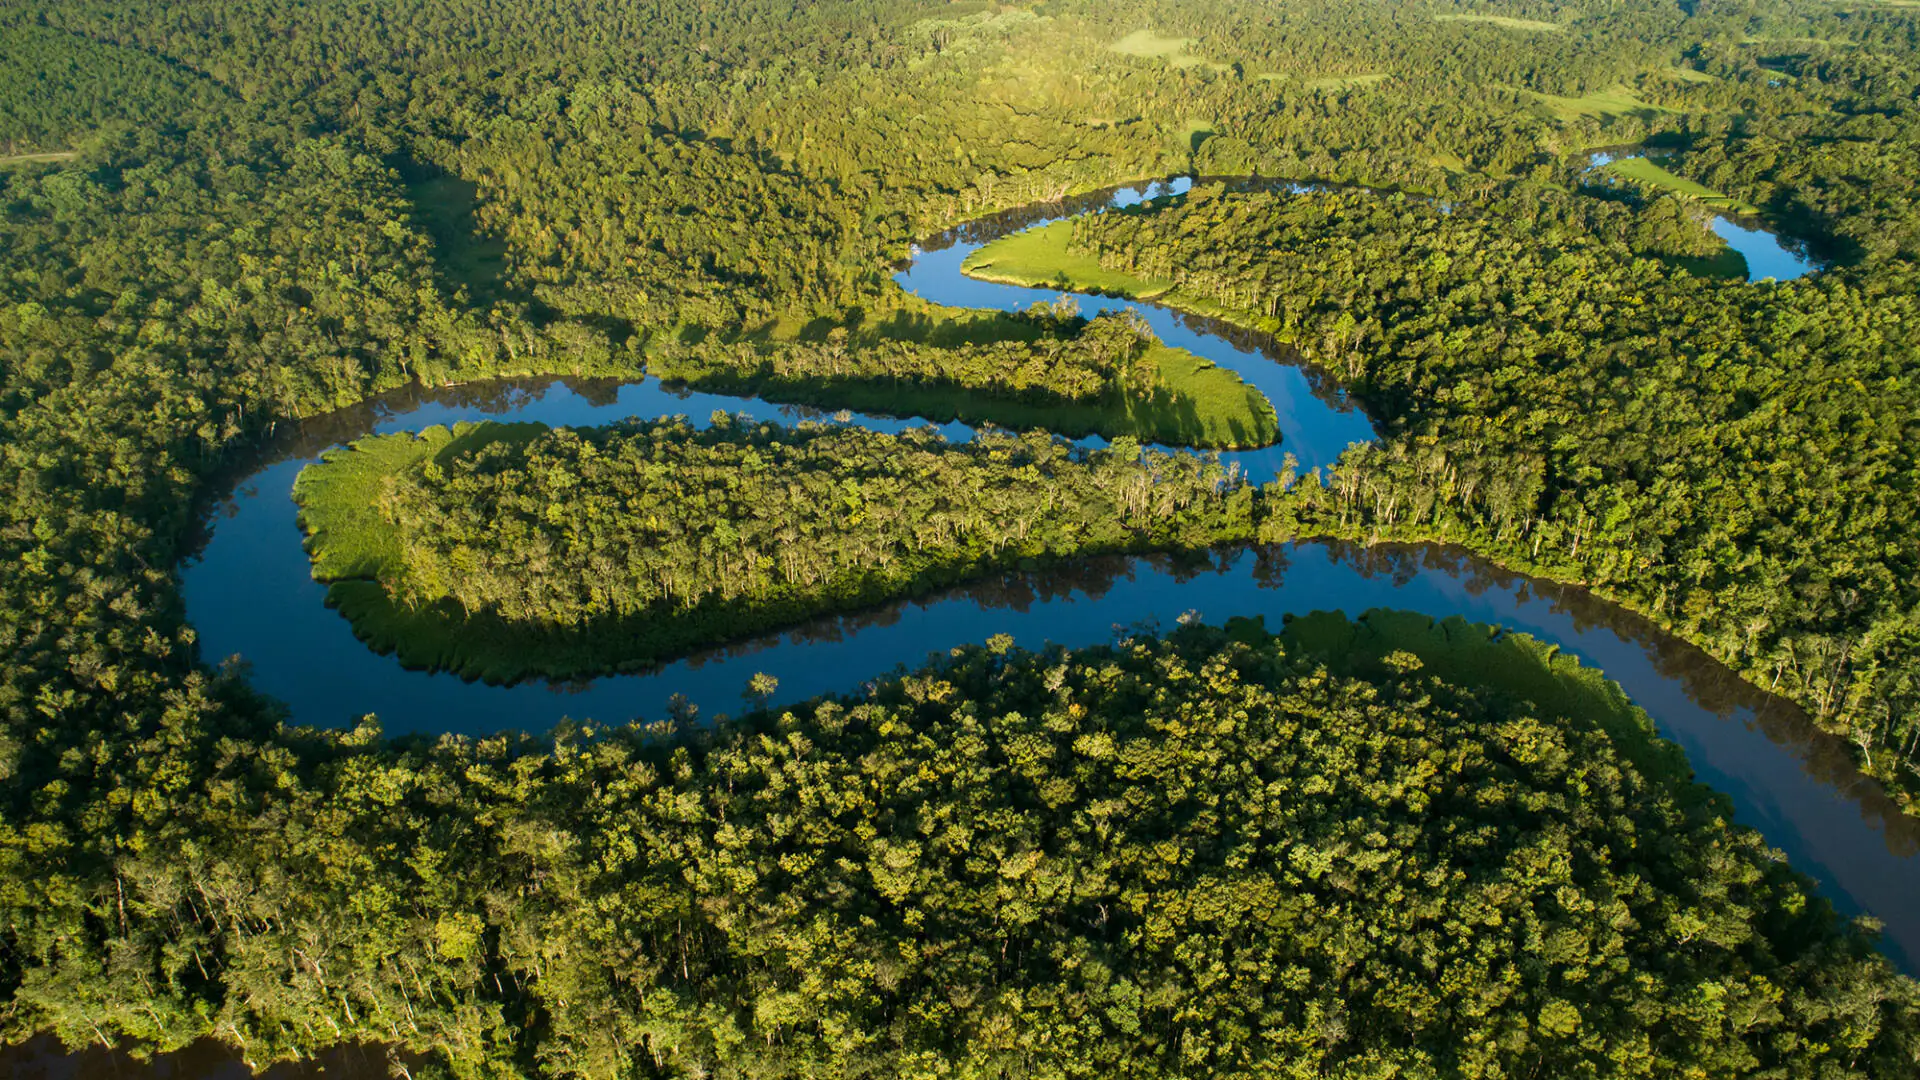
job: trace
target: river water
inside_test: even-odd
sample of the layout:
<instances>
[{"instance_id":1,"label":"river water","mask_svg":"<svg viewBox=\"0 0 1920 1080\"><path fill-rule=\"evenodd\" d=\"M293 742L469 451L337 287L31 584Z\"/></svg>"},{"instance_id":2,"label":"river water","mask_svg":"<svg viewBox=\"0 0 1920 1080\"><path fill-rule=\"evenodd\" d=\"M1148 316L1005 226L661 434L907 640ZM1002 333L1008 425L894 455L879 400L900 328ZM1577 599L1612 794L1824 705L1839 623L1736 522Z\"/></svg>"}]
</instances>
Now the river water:
<instances>
[{"instance_id":1,"label":"river water","mask_svg":"<svg viewBox=\"0 0 1920 1080\"><path fill-rule=\"evenodd\" d=\"M1785 238L1770 229L1757 217L1715 211L1709 226L1712 232L1746 261L1748 282L1796 280L1822 268L1808 253L1803 243ZM1611 164L1643 157L1656 163L1663 161L1668 155L1655 151L1634 150L1596 151L1590 155L1586 172L1590 177Z\"/></svg>"},{"instance_id":2,"label":"river water","mask_svg":"<svg viewBox=\"0 0 1920 1080\"><path fill-rule=\"evenodd\" d=\"M997 575L966 586L703 653L650 672L565 685L534 681L503 687L408 669L360 644L311 577L290 495L294 476L324 450L359 437L478 418L583 426L679 414L703 426L714 411L774 420L847 422L894 432L924 421L815 410L665 388L659 382L541 381L400 392L294 427L214 509L201 553L182 567L182 593L205 658L245 663L254 686L286 703L294 722L339 726L374 712L392 733L542 730L566 716L611 722L662 717L670 695L683 694L710 717L739 707L748 678L761 671L780 679L775 703L858 689L874 678L952 647L1007 632L1023 647L1093 645L1139 624L1169 626L1189 611L1216 623L1233 616L1264 616L1275 629L1289 613L1388 607L1493 624L1534 635L1606 670L1685 752L1701 780L1726 796L1738 821L1757 829L1845 913L1870 913L1885 925L1884 949L1911 972L1920 948L1920 825L1853 768L1846 745L1818 731L1795 707L1757 691L1706 655L1639 617L1579 590L1510 573L1465 552L1436 545L1353 545L1311 542L1166 557L1097 558L1046 571ZM1239 373L1273 400L1283 433L1280 447L1221 454L1258 483L1274 477L1288 452L1306 468L1331 464L1349 444L1375 437L1367 417L1272 339L1146 303L1082 296L1083 313L1136 307L1163 339ZM944 304L1015 311L1058 294L967 279L959 265L977 246L1023 227L1186 188L1176 182L1111 192L976 222L929 241L896 278L903 288ZM0 1071L23 1077L129 1076L124 1060L102 1054L64 1055L42 1042L0 1052ZM208 1075L212 1065L171 1072L185 1059L169 1058L141 1075ZM972 437L966 424L935 425L952 440Z\"/></svg>"}]
</instances>

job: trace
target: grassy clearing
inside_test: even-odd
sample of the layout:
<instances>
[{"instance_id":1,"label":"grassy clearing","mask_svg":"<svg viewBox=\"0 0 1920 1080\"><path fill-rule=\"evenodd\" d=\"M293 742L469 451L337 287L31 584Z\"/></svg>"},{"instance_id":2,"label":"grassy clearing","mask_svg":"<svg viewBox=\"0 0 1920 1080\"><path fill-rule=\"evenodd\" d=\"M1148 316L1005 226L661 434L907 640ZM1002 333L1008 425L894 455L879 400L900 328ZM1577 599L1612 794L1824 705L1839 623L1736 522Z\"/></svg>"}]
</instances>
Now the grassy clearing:
<instances>
[{"instance_id":1,"label":"grassy clearing","mask_svg":"<svg viewBox=\"0 0 1920 1080\"><path fill-rule=\"evenodd\" d=\"M1109 45L1109 50L1128 56L1162 60L1178 68L1205 66L1215 70L1226 70L1226 66L1187 53L1196 39L1183 37L1163 37L1148 29L1140 29Z\"/></svg>"},{"instance_id":2,"label":"grassy clearing","mask_svg":"<svg viewBox=\"0 0 1920 1080\"><path fill-rule=\"evenodd\" d=\"M1661 73L1683 82L1700 83L1718 83L1719 79L1708 73L1689 68L1675 66L1664 69Z\"/></svg>"},{"instance_id":3,"label":"grassy clearing","mask_svg":"<svg viewBox=\"0 0 1920 1080\"><path fill-rule=\"evenodd\" d=\"M0 156L0 168L21 164L42 163L52 163L70 160L78 157L78 151L61 151L57 152L39 152Z\"/></svg>"},{"instance_id":4,"label":"grassy clearing","mask_svg":"<svg viewBox=\"0 0 1920 1080\"><path fill-rule=\"evenodd\" d=\"M485 423L431 427L419 433L368 437L323 455L323 466L303 468L293 487L314 579L328 585L327 602L349 620L357 636L380 652L394 652L406 667L463 669L457 658L475 653L475 636L491 632L479 619L470 623L451 610L410 610L395 603L379 580L401 564L396 534L379 510L390 478L429 460L441 460L495 441L529 441L548 429L545 425ZM461 671L470 677L484 675L482 671Z\"/></svg>"},{"instance_id":5,"label":"grassy clearing","mask_svg":"<svg viewBox=\"0 0 1920 1080\"><path fill-rule=\"evenodd\" d=\"M1758 209L1739 199L1719 193L1696 182L1670 172L1647 158L1631 158L1610 163L1605 170L1621 177L1697 199L1716 209L1745 214L1759 213Z\"/></svg>"},{"instance_id":6,"label":"grassy clearing","mask_svg":"<svg viewBox=\"0 0 1920 1080\"><path fill-rule=\"evenodd\" d=\"M1064 221L1004 237L978 250L963 263L963 272L983 280L1034 287L1055 286L1073 291L1094 292L1136 299L1152 299L1171 289L1171 281L1149 281L1102 267L1096 257L1069 251L1072 223Z\"/></svg>"},{"instance_id":7,"label":"grassy clearing","mask_svg":"<svg viewBox=\"0 0 1920 1080\"><path fill-rule=\"evenodd\" d=\"M302 508L301 520L308 533L307 549L313 562L315 579L325 582L378 576L387 566L396 564L400 553L384 544L391 530L385 528L380 507L388 478L427 460L443 460L481 444L502 441L527 442L549 429L544 424L488 422L429 427L416 435L370 437L325 453L326 469L305 468L296 479L292 495ZM308 528L309 521L326 523L324 528Z\"/></svg>"},{"instance_id":8,"label":"grassy clearing","mask_svg":"<svg viewBox=\"0 0 1920 1080\"><path fill-rule=\"evenodd\" d=\"M1148 29L1141 29L1133 32L1108 46L1113 51L1132 56L1171 59L1180 57L1195 39L1182 37L1163 37Z\"/></svg>"},{"instance_id":9,"label":"grassy clearing","mask_svg":"<svg viewBox=\"0 0 1920 1080\"><path fill-rule=\"evenodd\" d=\"M1676 111L1650 102L1637 96L1631 88L1618 85L1577 99L1522 90L1524 95L1532 99L1551 115L1563 121L1569 121L1583 117L1604 121L1610 117L1646 114L1670 113Z\"/></svg>"},{"instance_id":10,"label":"grassy clearing","mask_svg":"<svg viewBox=\"0 0 1920 1080\"><path fill-rule=\"evenodd\" d=\"M1197 150L1202 142L1216 133L1211 121L1198 118L1190 118L1175 134L1176 142L1183 150L1190 151Z\"/></svg>"},{"instance_id":11,"label":"grassy clearing","mask_svg":"<svg viewBox=\"0 0 1920 1080\"><path fill-rule=\"evenodd\" d=\"M1466 22L1490 24L1506 29L1530 32L1561 32L1564 28L1559 24L1500 16L1462 13L1464 14L1435 14L1434 20L1440 22Z\"/></svg>"}]
</instances>

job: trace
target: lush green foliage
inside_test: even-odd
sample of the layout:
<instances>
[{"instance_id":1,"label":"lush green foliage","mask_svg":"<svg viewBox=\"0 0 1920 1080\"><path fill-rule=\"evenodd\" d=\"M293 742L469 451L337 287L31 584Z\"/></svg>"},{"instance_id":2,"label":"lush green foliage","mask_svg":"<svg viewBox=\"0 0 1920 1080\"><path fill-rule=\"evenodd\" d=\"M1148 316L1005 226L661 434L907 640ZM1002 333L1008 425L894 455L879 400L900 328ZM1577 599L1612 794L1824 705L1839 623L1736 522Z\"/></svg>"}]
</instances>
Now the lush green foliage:
<instances>
[{"instance_id":1,"label":"lush green foliage","mask_svg":"<svg viewBox=\"0 0 1920 1080\"><path fill-rule=\"evenodd\" d=\"M1252 490L1229 482L1221 467L1190 455L1146 454L1128 440L1084 457L1046 435L987 435L955 445L924 429L896 437L849 427L746 425L717 414L707 432L671 420L587 432L493 425L366 439L306 470L296 487L319 578L336 583L329 594L365 637L408 662L498 680L533 674L566 677L634 667L818 615L914 594L991 569L1104 552L1192 547L1252 536Z\"/></svg>"},{"instance_id":2,"label":"lush green foliage","mask_svg":"<svg viewBox=\"0 0 1920 1080\"><path fill-rule=\"evenodd\" d=\"M172 574L219 482L275 430L388 387L522 373L625 373L704 332L803 374L792 396L862 405L899 387L811 382L833 342L782 343L769 325L876 326L904 307L887 271L913 238L1008 205L1180 169L1384 183L1461 200L1459 221L1339 202L1324 282L1266 281L1282 258L1239 270L1198 259L1188 295L1277 319L1371 396L1396 427L1389 446L1267 508L1267 530L1438 533L1634 600L1854 731L1872 768L1903 777L1914 731L1904 681L1911 589L1911 261L1920 250L1913 12L1822 1L1509 3L1497 15L1561 25L1550 34L1430 16L1489 11L1340 0L1057 0L1033 9L929 0L451 0L0 0L0 401L0 1021L11 1036L53 1025L73 1041L218 1035L266 1061L350 1037L434 1046L461 1070L607 1074L629 1059L780 1069L873 1035L872 1068L912 1072L1043 1029L1113 1072L1224 1071L1251 1059L1263 1028L1302 1070L1474 1052L1571 1076L1635 1031L1637 1052L1730 1075L1745 1052L1785 1075L1910 1075L1911 990L1831 936L1782 871L1661 803L1603 789L1610 818L1567 833L1601 846L1634 829L1654 885L1670 857L1682 890L1759 871L1746 943L1654 918L1621 929L1591 999L1540 958L1553 932L1506 942L1495 1012L1411 1015L1369 963L1275 954L1348 1006L1344 1039L1306 993L1241 983L1228 945L1305 949L1272 932L1231 938L1197 915L1175 944L1144 936L1125 979L1069 1002L1106 967L1053 960L1093 914L1050 908L1052 938L994 935L1027 915L1020 877L968 877L983 922L953 921L950 953L885 952L863 937L889 901L838 857L865 865L868 820L817 813L867 782L866 746L917 746L911 724L864 728L798 802L754 827L825 829L805 892L737 877L722 786L697 749L637 748L633 739L399 747L361 733L283 732L238 675L206 670ZM1681 209L1589 207L1530 189L1487 202L1513 176L1574 188L1566 151L1651 135L1683 148L1671 169L1791 223L1862 267L1768 294L1671 276L1636 255L1695 256ZM1041 809L1010 763L961 793L982 845L1070 835L1097 800ZM1395 919L1444 886L1407 881L1402 895L1311 923L1355 950L1397 948ZM1224 760L1354 777L1375 746L1325 765L1309 724L1294 741L1239 744ZM976 371L1034 339L1017 334L884 354L880 364ZM1241 874L1217 819L1163 819L1192 873ZM1460 760L1502 745L1476 705L1441 697L1460 716ZM1583 1012L1571 1041L1536 1040L1549 993ZM1173 759L1103 783L1161 798ZM782 1018L815 1006L871 1025L802 1029ZM780 913L789 936L734 935L744 912ZM1129 895L1160 919L1197 909L1142 886ZM1141 30L1180 52L1132 56L1111 46ZM1499 779L1551 795L1553 764ZM954 696L950 720L1010 715ZM1638 230L1625 250L1593 240L1611 224ZM1722 927L1719 892L1687 909ZM1007 1071L1040 1072L1055 1059L1004 1057ZM13 159L45 148L76 151L52 165Z\"/></svg>"},{"instance_id":3,"label":"lush green foliage","mask_svg":"<svg viewBox=\"0 0 1920 1080\"><path fill-rule=\"evenodd\" d=\"M219 107L226 95L219 86L136 50L111 46L43 27L28 25L0 25L0 56L7 60L0 68L0 157L38 150L63 150L106 129L134 125L170 124L179 116Z\"/></svg>"},{"instance_id":4,"label":"lush green foliage","mask_svg":"<svg viewBox=\"0 0 1920 1080\"><path fill-rule=\"evenodd\" d=\"M1513 695L1475 678L1434 679L1418 657L1489 649L1485 630L1422 631L1403 622L1374 631L1315 625L1296 654L1260 635L1195 628L1074 654L968 648L940 667L880 682L868 697L755 716L694 742L627 731L560 731L552 744L512 738L391 745L370 729L309 739L297 767L273 741L230 740L171 820L139 830L93 930L63 935L48 903L21 946L36 961L17 994L77 1040L101 1023L169 1042L212 1028L244 1040L258 1060L303 1050L317 1039L378 1040L431 1049L463 1076L537 1069L558 1075L1516 1076L1909 1076L1916 1055L1915 989L1807 895L1807 885L1701 797L1632 766L1624 748L1580 715L1536 703L1560 680L1541 650L1499 645L1507 672L1547 692ZM1335 638L1379 658L1366 679L1327 673L1310 653ZM37 894L47 881L13 862L10 888ZM150 979L103 980L106 964Z\"/></svg>"},{"instance_id":5,"label":"lush green foliage","mask_svg":"<svg viewBox=\"0 0 1920 1080\"><path fill-rule=\"evenodd\" d=\"M1920 518L1914 483L1920 402L1913 396L1915 295L1911 270L1898 263L1781 286L1749 286L1673 273L1607 236L1639 236L1633 217L1604 203L1527 190L1488 204L1456 200L1449 209L1364 193L1228 196L1205 190L1173 209L1076 220L1074 242L1112 269L1175 282L1174 298L1192 296L1287 335L1374 405L1393 431L1387 443L1352 453L1333 473L1342 527L1462 539L1507 561L1587 583L1634 603L1857 740L1887 780L1910 785L1920 719L1920 594L1911 536Z\"/></svg>"},{"instance_id":6,"label":"lush green foliage","mask_svg":"<svg viewBox=\"0 0 1920 1080\"><path fill-rule=\"evenodd\" d=\"M818 333L818 340L673 340L660 343L648 354L648 373L705 390L749 394L779 401L914 416L941 422L954 419L1018 429L1042 428L1069 436L1131 437L1162 445L1205 448L1258 447L1279 440L1273 405L1236 375L1188 352L1161 345L1137 313L1107 314L1088 321L1078 317L1070 297L1019 316L956 318L936 308L931 316L903 311L869 331L837 325Z\"/></svg>"}]
</instances>

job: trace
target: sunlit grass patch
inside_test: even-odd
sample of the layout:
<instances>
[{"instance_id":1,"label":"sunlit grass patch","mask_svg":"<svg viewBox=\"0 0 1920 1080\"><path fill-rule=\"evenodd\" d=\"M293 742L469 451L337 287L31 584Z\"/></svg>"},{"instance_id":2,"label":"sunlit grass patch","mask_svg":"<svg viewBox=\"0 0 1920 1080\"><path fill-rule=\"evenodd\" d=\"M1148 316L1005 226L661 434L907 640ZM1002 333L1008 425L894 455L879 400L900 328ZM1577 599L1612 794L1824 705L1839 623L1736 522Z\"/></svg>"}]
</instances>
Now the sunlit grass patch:
<instances>
[{"instance_id":1,"label":"sunlit grass patch","mask_svg":"<svg viewBox=\"0 0 1920 1080\"><path fill-rule=\"evenodd\" d=\"M1585 117L1602 120L1614 116L1626 116L1649 113L1671 113L1675 110L1643 100L1631 88L1617 85L1608 89L1576 98L1526 91L1521 91L1552 115L1564 121Z\"/></svg>"},{"instance_id":2,"label":"sunlit grass patch","mask_svg":"<svg viewBox=\"0 0 1920 1080\"><path fill-rule=\"evenodd\" d=\"M1165 293L1173 284L1169 281L1152 281L1102 267L1095 256L1069 251L1073 223L1064 221L1010 235L980 249L963 263L963 272L983 280L1034 287L1057 286L1064 289L1146 299Z\"/></svg>"},{"instance_id":3,"label":"sunlit grass patch","mask_svg":"<svg viewBox=\"0 0 1920 1080\"><path fill-rule=\"evenodd\" d=\"M1715 208L1737 213L1757 213L1758 209L1743 201L1716 191L1697 182L1670 172L1648 158L1631 158L1610 163L1605 170L1624 178L1697 199Z\"/></svg>"},{"instance_id":4,"label":"sunlit grass patch","mask_svg":"<svg viewBox=\"0 0 1920 1080\"><path fill-rule=\"evenodd\" d=\"M1434 16L1435 21L1444 22L1470 22L1491 24L1506 29L1533 32L1559 32L1564 29L1561 25L1541 21L1480 14L1463 14L1438 14Z\"/></svg>"},{"instance_id":5,"label":"sunlit grass patch","mask_svg":"<svg viewBox=\"0 0 1920 1080\"><path fill-rule=\"evenodd\" d=\"M1148 29L1140 29L1127 35L1109 46L1109 50L1130 56L1163 60L1176 67L1206 66L1218 70L1224 70L1225 66L1188 53L1195 39L1184 37L1163 37Z\"/></svg>"}]
</instances>

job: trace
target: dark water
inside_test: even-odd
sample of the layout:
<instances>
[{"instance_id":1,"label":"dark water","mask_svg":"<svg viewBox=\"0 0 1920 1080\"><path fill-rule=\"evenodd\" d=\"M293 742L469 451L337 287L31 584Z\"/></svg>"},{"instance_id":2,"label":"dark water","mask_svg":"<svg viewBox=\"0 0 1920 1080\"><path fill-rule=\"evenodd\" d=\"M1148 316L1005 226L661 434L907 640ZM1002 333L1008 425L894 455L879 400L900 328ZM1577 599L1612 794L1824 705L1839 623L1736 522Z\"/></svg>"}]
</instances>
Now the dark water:
<instances>
[{"instance_id":1,"label":"dark water","mask_svg":"<svg viewBox=\"0 0 1920 1080\"><path fill-rule=\"evenodd\" d=\"M1511 574L1466 553L1436 545L1356 546L1319 542L1217 551L1197 556L1086 559L1064 568L1009 575L695 656L652 673L567 685L532 682L501 688L404 668L360 644L312 580L290 496L294 475L324 449L364 435L484 418L582 426L679 413L702 425L715 410L765 419L831 419L817 410L666 389L656 382L543 381L403 392L285 431L262 467L240 480L210 516L203 550L182 569L184 599L207 659L238 658L257 687L285 702L297 722L334 726L374 712L391 731L486 733L512 728L538 731L565 717L618 721L663 717L669 695L683 694L711 716L738 708L749 677L763 671L780 679L776 703L857 690L876 677L950 648L1007 632L1024 646L1097 644L1141 623L1169 626L1190 611L1209 621L1260 614L1276 628L1287 613L1389 607L1491 623L1551 641L1615 678L1685 752L1701 780L1727 796L1738 820L1759 830L1844 913L1869 913L1884 922L1886 951L1910 971L1920 953L1920 825L1853 768L1847 746L1816 729L1795 707L1757 691L1696 648L1663 633L1646 620L1576 589ZM1083 311L1137 305L1162 337L1241 373L1270 396L1282 421L1282 448L1222 454L1258 482L1276 474L1284 447L1308 467L1330 463L1349 443L1374 437L1366 417L1321 384L1276 343L1149 305L1087 297ZM1055 294L974 281L958 273L964 255L995 236L1070 212L1139 199L1141 191L979 222L931 242L898 277L903 286L942 303L1010 310ZM99 1052L65 1056L43 1042L0 1052L0 1076L247 1076L224 1050L203 1047L138 1068ZM386 1075L378 1050L354 1058L288 1076ZM920 422L842 413L840 420L895 432ZM949 439L972 437L965 424L941 425Z\"/></svg>"},{"instance_id":2,"label":"dark water","mask_svg":"<svg viewBox=\"0 0 1920 1080\"><path fill-rule=\"evenodd\" d=\"M70 1052L51 1036L41 1036L16 1047L0 1047L0 1078L7 1080L387 1080L392 1074L390 1061L418 1064L407 1057L390 1058L386 1049L378 1046L348 1046L335 1048L304 1062L276 1065L257 1071L230 1047L208 1039L173 1053L154 1055L148 1062L97 1046Z\"/></svg>"}]
</instances>

